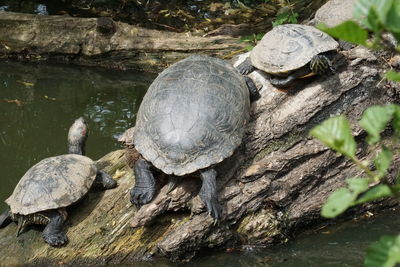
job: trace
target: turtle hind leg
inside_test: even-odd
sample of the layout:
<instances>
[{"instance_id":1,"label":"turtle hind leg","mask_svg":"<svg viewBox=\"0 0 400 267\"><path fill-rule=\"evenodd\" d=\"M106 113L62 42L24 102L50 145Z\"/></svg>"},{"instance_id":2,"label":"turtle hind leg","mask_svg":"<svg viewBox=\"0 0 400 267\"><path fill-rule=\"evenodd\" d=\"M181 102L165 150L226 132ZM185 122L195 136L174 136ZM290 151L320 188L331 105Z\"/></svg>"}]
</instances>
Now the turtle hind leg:
<instances>
[{"instance_id":1,"label":"turtle hind leg","mask_svg":"<svg viewBox=\"0 0 400 267\"><path fill-rule=\"evenodd\" d=\"M65 244L69 241L66 235L62 230L63 223L64 221L64 217L58 212L54 210L51 210L43 212L43 215L49 218L50 222L48 223L43 231L42 236L45 242L52 246L60 246Z\"/></svg>"},{"instance_id":2,"label":"turtle hind leg","mask_svg":"<svg viewBox=\"0 0 400 267\"><path fill-rule=\"evenodd\" d=\"M251 64L251 61L249 57L247 57L244 61L237 66L236 65L236 69L243 75L246 75L252 72L257 69Z\"/></svg>"},{"instance_id":3,"label":"turtle hind leg","mask_svg":"<svg viewBox=\"0 0 400 267\"><path fill-rule=\"evenodd\" d=\"M150 169L151 166L149 162L141 158L136 161L134 166L135 180L136 178L135 185L132 189L130 193L131 197L131 203L139 207L150 202L153 198L156 190L155 185L155 179Z\"/></svg>"},{"instance_id":4,"label":"turtle hind leg","mask_svg":"<svg viewBox=\"0 0 400 267\"><path fill-rule=\"evenodd\" d=\"M6 227L6 226L12 222L11 217L10 208L7 208L0 216L0 228Z\"/></svg>"},{"instance_id":5,"label":"turtle hind leg","mask_svg":"<svg viewBox=\"0 0 400 267\"><path fill-rule=\"evenodd\" d=\"M106 190L109 189L115 188L117 185L117 183L112 177L102 170L99 170L97 173L95 180L95 187L98 188Z\"/></svg>"},{"instance_id":6,"label":"turtle hind leg","mask_svg":"<svg viewBox=\"0 0 400 267\"><path fill-rule=\"evenodd\" d=\"M204 171L201 171L200 176L202 180L202 186L200 190L199 195L206 207L208 212L212 217L216 223L220 220L221 216L221 209L218 202L217 193L216 179L217 173L214 169L208 169Z\"/></svg>"}]
</instances>

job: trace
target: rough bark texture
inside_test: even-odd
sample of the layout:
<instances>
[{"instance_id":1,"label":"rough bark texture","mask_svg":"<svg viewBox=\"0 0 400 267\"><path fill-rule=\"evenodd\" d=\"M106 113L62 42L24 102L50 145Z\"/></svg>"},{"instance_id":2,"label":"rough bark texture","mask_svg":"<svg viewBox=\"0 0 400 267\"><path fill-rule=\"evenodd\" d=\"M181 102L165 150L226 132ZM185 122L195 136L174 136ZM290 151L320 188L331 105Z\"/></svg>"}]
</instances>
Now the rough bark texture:
<instances>
[{"instance_id":1,"label":"rough bark texture","mask_svg":"<svg viewBox=\"0 0 400 267\"><path fill-rule=\"evenodd\" d=\"M202 37L193 36L189 33L174 33L142 28L104 18L77 18L65 16L44 16L6 12L0 12L0 57L11 58L23 58L31 60L47 60L68 62L85 65L109 67L123 69L136 69L156 72L179 60L184 58L191 54L196 53L222 57L245 47L246 43L240 43L238 39L226 36Z\"/></svg>"},{"instance_id":2,"label":"rough bark texture","mask_svg":"<svg viewBox=\"0 0 400 267\"><path fill-rule=\"evenodd\" d=\"M129 190L135 181L132 171L127 165L135 156L132 149L112 152L101 159L98 164L113 176L120 176L118 188L104 192L92 192L80 202L69 209L70 214L66 228L70 241L67 246L53 249L42 241L40 231L32 229L15 238L15 224L0 230L0 262L12 264L30 263L101 264L124 264L157 256L165 256L171 259L191 258L200 249L236 244L268 244L308 225L322 222L319 213L321 206L331 192L344 184L345 178L357 175L360 171L347 161L308 136L308 132L312 127L331 115L345 113L353 122L359 118L363 110L370 105L399 102L399 85L382 80L380 73L384 65L380 59L363 48L355 48L342 53L343 57L338 56L342 63L337 73L328 77L319 77L290 91L282 91L272 87L259 73L250 74L258 85L263 84L261 92L262 98L252 104L251 120L243 144L234 155L218 166L218 197L223 209L223 217L219 225L214 225L212 219L206 212L197 195L201 181L196 177L185 177L176 189L166 195L166 187L161 188L155 199L138 210L129 203ZM361 159L371 159L377 150L368 150L364 144L360 144L357 154ZM353 131L357 137L364 136L363 131L354 124ZM357 208L346 214L352 216L363 208Z\"/></svg>"}]
</instances>

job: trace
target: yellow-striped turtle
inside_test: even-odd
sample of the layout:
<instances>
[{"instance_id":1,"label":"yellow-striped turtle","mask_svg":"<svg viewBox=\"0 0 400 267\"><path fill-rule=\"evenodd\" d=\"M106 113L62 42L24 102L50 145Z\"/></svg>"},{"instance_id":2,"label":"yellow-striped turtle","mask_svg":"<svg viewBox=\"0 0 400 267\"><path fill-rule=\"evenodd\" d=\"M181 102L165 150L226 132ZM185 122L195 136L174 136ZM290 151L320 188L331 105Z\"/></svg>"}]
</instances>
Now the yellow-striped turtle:
<instances>
[{"instance_id":1,"label":"yellow-striped turtle","mask_svg":"<svg viewBox=\"0 0 400 267\"><path fill-rule=\"evenodd\" d=\"M68 138L68 150L69 154L46 158L42 160L29 169L21 179L15 188L13 194L5 201L10 207L0 215L0 227L3 227L12 221L18 222L17 236L23 231L25 227L31 224L39 224L46 225L42 234L44 240L49 244L53 246L59 246L65 244L68 240L66 234L62 231L62 226L67 216L65 208L81 199L88 191L94 183L104 189L114 188L117 184L108 174L97 169L95 163L89 158L83 155L88 130L87 125L83 118L79 118L74 122L69 131Z\"/></svg>"},{"instance_id":2,"label":"yellow-striped turtle","mask_svg":"<svg viewBox=\"0 0 400 267\"><path fill-rule=\"evenodd\" d=\"M337 49L338 43L331 37L325 33L311 26L295 24L286 24L277 26L267 33L251 52L250 57L237 67L240 72L245 75L257 69L269 74L271 84L277 87L287 87L293 84L296 79L308 77L317 74L322 74L333 70L331 62L329 58L329 53Z\"/></svg>"}]
</instances>

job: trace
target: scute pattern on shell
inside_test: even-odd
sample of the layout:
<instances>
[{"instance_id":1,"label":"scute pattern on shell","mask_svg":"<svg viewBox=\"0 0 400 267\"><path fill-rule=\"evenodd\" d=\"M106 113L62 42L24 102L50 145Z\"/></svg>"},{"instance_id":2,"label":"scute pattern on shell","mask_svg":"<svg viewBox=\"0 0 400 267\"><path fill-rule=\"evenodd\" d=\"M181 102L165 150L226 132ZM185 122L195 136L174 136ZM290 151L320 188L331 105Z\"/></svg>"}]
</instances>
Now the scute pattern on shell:
<instances>
[{"instance_id":1,"label":"scute pattern on shell","mask_svg":"<svg viewBox=\"0 0 400 267\"><path fill-rule=\"evenodd\" d=\"M82 198L88 191L92 185L96 177L97 169L93 161L89 157L73 154L67 154L43 159L28 170L16 186L13 193L5 202L10 206L11 212L25 215L49 209L55 209L68 206Z\"/></svg>"},{"instance_id":2,"label":"scute pattern on shell","mask_svg":"<svg viewBox=\"0 0 400 267\"><path fill-rule=\"evenodd\" d=\"M244 79L231 65L220 59L202 56L191 56L174 64L160 74L150 86L139 109L133 141L136 148L143 157L166 174L184 175L220 162L231 155L241 142L245 131L245 125L249 116L250 104L248 88Z\"/></svg>"},{"instance_id":3,"label":"scute pattern on shell","mask_svg":"<svg viewBox=\"0 0 400 267\"><path fill-rule=\"evenodd\" d=\"M338 43L331 37L325 33L311 26L295 24L287 24L283 25L279 25L264 35L262 39L254 48L251 52L250 57L253 66L268 73L275 74L284 73L292 71L302 67L308 63L315 55L335 49L338 47Z\"/></svg>"}]
</instances>

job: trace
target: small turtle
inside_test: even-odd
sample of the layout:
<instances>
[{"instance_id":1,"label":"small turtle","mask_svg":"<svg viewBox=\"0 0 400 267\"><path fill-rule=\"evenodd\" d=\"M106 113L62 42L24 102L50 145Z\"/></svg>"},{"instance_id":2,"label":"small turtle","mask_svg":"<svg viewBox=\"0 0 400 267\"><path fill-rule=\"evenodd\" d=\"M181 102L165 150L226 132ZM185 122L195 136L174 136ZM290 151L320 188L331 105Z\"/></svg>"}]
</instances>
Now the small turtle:
<instances>
[{"instance_id":1,"label":"small turtle","mask_svg":"<svg viewBox=\"0 0 400 267\"><path fill-rule=\"evenodd\" d=\"M135 128L129 133L133 135L133 144L142 157L137 160L133 166L136 178L135 186L131 190L131 202L137 206L145 204L152 200L156 190L154 177L152 171L153 166L164 173L170 175L172 180L176 181L173 177L196 173L202 178L202 186L199 194L209 213L217 222L220 218L221 212L217 199L216 177L218 173L213 169L214 165L231 156L236 148L241 144L250 111L250 96L255 93L254 99L259 98L257 88L249 89L248 82L233 66L222 60L210 57L196 55L189 57L174 64L160 74L150 86L140 105ZM173 181L169 186L170 190L175 186Z\"/></svg>"},{"instance_id":2,"label":"small turtle","mask_svg":"<svg viewBox=\"0 0 400 267\"><path fill-rule=\"evenodd\" d=\"M237 66L238 70L245 75L257 69L269 74L271 84L276 87L287 87L292 85L296 79L309 77L316 74L322 74L330 71L334 71L329 56L337 49L338 44L333 38L321 31L311 26L295 24L286 24L277 26L267 33L251 52L249 57L243 62Z\"/></svg>"},{"instance_id":3,"label":"small turtle","mask_svg":"<svg viewBox=\"0 0 400 267\"><path fill-rule=\"evenodd\" d=\"M46 158L42 160L29 169L21 179L15 188L13 194L5 201L10 207L0 215L0 228L8 225L12 220L18 223L17 236L22 233L25 227L31 224L37 224L46 225L42 234L44 241L53 246L59 246L65 244L68 240L66 235L62 230L62 226L67 216L66 207L80 200L88 191L94 183L98 186L104 189L110 189L116 187L117 183L106 173L97 169L95 163L89 158L84 155L84 149L87 136L88 127L83 118L78 118L69 129L68 140L68 150L69 154Z\"/></svg>"}]
</instances>

